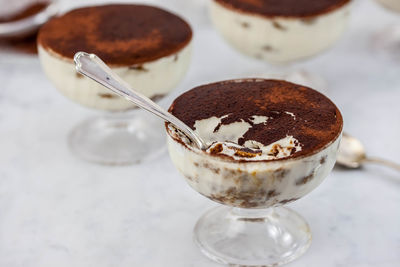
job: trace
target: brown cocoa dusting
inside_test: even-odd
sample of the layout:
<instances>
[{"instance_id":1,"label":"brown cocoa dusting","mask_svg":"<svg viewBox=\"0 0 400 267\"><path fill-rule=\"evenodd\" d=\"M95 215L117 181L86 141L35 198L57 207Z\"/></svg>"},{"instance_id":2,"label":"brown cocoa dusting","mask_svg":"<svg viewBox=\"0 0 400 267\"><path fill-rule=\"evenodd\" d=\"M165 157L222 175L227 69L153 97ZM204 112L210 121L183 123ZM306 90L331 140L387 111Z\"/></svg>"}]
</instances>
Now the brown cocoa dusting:
<instances>
[{"instance_id":1,"label":"brown cocoa dusting","mask_svg":"<svg viewBox=\"0 0 400 267\"><path fill-rule=\"evenodd\" d=\"M73 10L59 17L51 19L40 29L38 39L39 44L61 56L72 59L76 51L89 51L96 54L108 64L115 66L129 66L152 61L175 54L188 45L192 38L192 31L189 25L179 17L162 9L150 6L130 4L113 4L80 8Z\"/></svg>"},{"instance_id":2,"label":"brown cocoa dusting","mask_svg":"<svg viewBox=\"0 0 400 267\"><path fill-rule=\"evenodd\" d=\"M226 7L242 12L255 14L267 17L306 17L315 16L334 11L339 8L350 2L350 0L213 0Z\"/></svg>"},{"instance_id":3,"label":"brown cocoa dusting","mask_svg":"<svg viewBox=\"0 0 400 267\"><path fill-rule=\"evenodd\" d=\"M320 161L321 166L322 165L325 164L327 157L328 156L323 156Z\"/></svg>"},{"instance_id":4,"label":"brown cocoa dusting","mask_svg":"<svg viewBox=\"0 0 400 267\"><path fill-rule=\"evenodd\" d=\"M309 154L322 148L337 138L342 130L343 122L341 114L335 105L326 97L320 93L309 88L284 81L275 80L251 79L239 81L227 81L210 84L197 87L179 96L173 103L169 109L170 112L188 125L193 129L195 121L209 118L214 116L222 117L228 114L220 123L224 125L242 121L252 124L252 116L265 116L269 118L268 123L254 124L239 140L239 145L243 145L247 140L253 140L264 145L268 145L288 136L292 136L300 142L302 149L289 157L296 157ZM290 112L296 114L296 120L290 115L285 112ZM273 155L279 153L276 146Z\"/></svg>"},{"instance_id":5,"label":"brown cocoa dusting","mask_svg":"<svg viewBox=\"0 0 400 267\"><path fill-rule=\"evenodd\" d=\"M37 3L29 5L26 9L10 17L5 17L7 18L0 17L0 23L3 23L12 22L27 18L40 12L46 8L49 4L48 2L44 2L40 3ZM7 8L5 7L7 6L3 7L1 8Z\"/></svg>"}]
</instances>

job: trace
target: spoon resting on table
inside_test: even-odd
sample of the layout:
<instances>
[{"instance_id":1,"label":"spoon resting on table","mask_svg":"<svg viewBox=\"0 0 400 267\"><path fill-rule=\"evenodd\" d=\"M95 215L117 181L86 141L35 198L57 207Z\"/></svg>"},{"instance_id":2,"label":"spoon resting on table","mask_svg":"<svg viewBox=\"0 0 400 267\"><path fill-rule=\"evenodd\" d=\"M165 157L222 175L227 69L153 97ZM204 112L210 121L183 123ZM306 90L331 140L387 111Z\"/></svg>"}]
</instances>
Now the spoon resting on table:
<instances>
[{"instance_id":1,"label":"spoon resting on table","mask_svg":"<svg viewBox=\"0 0 400 267\"><path fill-rule=\"evenodd\" d=\"M118 95L123 97L132 102L141 108L150 112L168 122L169 122L182 132L199 148L205 151L208 147L204 141L188 126L183 122L165 110L148 98L133 89L107 66L99 57L94 54L90 54L83 52L77 52L74 57L74 61L76 66L76 70L81 74L86 76L97 82L111 90Z\"/></svg>"},{"instance_id":2,"label":"spoon resting on table","mask_svg":"<svg viewBox=\"0 0 400 267\"><path fill-rule=\"evenodd\" d=\"M357 139L345 133L344 132L341 142L337 155L337 159L336 163L341 166L354 169L359 168L365 163L372 163L381 164L394 169L400 171L400 164L395 163L387 160L373 157L367 157L364 147L361 142Z\"/></svg>"}]
</instances>

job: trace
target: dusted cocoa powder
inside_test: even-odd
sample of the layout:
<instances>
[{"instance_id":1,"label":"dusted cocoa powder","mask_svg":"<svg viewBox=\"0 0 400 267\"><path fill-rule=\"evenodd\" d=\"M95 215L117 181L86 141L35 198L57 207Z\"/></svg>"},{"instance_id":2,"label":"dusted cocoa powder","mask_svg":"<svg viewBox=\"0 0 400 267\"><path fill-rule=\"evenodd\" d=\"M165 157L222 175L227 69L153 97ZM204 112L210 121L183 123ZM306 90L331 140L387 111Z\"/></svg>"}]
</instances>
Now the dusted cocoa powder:
<instances>
[{"instance_id":1,"label":"dusted cocoa powder","mask_svg":"<svg viewBox=\"0 0 400 267\"><path fill-rule=\"evenodd\" d=\"M192 33L190 26L182 19L175 15L159 8L144 5L122 4L116 4L81 8L73 10L60 17L52 19L41 28L38 38L38 43L45 48L63 57L72 59L76 52L83 51L96 54L108 64L116 66L129 66L151 61L177 53L191 41Z\"/></svg>"},{"instance_id":2,"label":"dusted cocoa powder","mask_svg":"<svg viewBox=\"0 0 400 267\"><path fill-rule=\"evenodd\" d=\"M283 17L304 17L315 16L330 12L350 2L350 0L213 0L229 8L242 12L255 14L270 17L280 16Z\"/></svg>"},{"instance_id":3,"label":"dusted cocoa powder","mask_svg":"<svg viewBox=\"0 0 400 267\"><path fill-rule=\"evenodd\" d=\"M207 119L214 116L220 118L227 115L220 123L224 125L242 121L249 123L252 127L239 140L239 145L243 145L247 140L253 140L261 143L266 146L288 136L292 136L300 142L302 150L295 153L290 157L296 157L309 154L319 150L335 140L342 133L343 119L337 107L326 97L313 89L284 81L255 79L246 79L214 83L197 87L181 95L174 101L169 110L174 115L194 129L194 125L197 120ZM253 115L268 117L267 123L253 124Z\"/></svg>"}]
</instances>

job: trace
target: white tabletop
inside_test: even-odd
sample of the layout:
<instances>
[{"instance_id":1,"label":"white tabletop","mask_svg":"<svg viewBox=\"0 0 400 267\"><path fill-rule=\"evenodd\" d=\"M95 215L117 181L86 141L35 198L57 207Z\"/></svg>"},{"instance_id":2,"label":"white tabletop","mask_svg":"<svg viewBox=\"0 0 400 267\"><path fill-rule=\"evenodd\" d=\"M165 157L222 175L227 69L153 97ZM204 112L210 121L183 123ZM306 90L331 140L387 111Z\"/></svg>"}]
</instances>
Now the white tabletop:
<instances>
[{"instance_id":1,"label":"white tabletop","mask_svg":"<svg viewBox=\"0 0 400 267\"><path fill-rule=\"evenodd\" d=\"M66 99L58 93L44 75L36 57L1 50L0 58L0 267L50 267L167 266L219 266L203 256L192 241L192 230L196 221L206 210L217 205L189 188L169 159L166 151L156 160L135 166L119 167L106 167L84 162L72 156L66 144L66 136L71 128L86 117L97 114ZM287 266L362 267L369 266L389 267L400 266L400 174L386 168L372 165L360 170L349 171L336 168L320 187L304 198L290 205L307 219L313 232L313 243L305 255ZM385 10L370 0L356 1L349 30L337 45L322 55L296 66L323 76L329 84L329 95L339 107L344 115L346 131L360 138L366 146L369 153L400 161L400 146L397 141L400 135L400 56L396 60L374 51L370 45L373 34L394 23L400 24L400 17ZM195 30L195 45L194 56L190 71L179 87L162 103L165 107L180 93L202 83L272 71L270 65L242 56L229 47L212 28L203 10L197 8L193 16L185 0L186 4L168 7L173 10L185 12L184 16L191 22ZM95 1L62 1L63 10L74 6ZM150 1L159 2L166 6L172 1L163 1Z\"/></svg>"}]
</instances>

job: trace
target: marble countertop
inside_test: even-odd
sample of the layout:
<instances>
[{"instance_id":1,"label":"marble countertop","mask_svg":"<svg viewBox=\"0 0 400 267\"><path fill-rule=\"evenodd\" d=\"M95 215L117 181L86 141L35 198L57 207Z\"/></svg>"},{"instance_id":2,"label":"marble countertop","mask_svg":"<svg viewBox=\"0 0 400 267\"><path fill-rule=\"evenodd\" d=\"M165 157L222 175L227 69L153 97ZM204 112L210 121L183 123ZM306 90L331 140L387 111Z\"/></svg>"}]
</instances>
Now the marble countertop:
<instances>
[{"instance_id":1,"label":"marble countertop","mask_svg":"<svg viewBox=\"0 0 400 267\"><path fill-rule=\"evenodd\" d=\"M192 241L192 230L197 219L207 210L217 205L190 189L169 160L166 150L157 160L127 167L106 167L84 162L71 155L66 143L67 132L82 119L98 113L75 104L61 96L45 77L36 57L16 53L3 48L0 52L0 267L87 266L105 267L112 266L219 266L202 255ZM363 169L351 171L336 168L320 187L304 198L290 205L307 219L313 232L313 242L306 255L286 266L363 267L392 267L400 265L400 174L384 167L369 165ZM373 35L391 24L400 24L400 17L385 10L370 0L359 0L355 2L349 30L338 44L324 54L295 66L321 75L328 83L328 94L337 104L344 115L346 131L360 138L366 146L369 154L400 161L400 145L397 141L400 135L400 56L394 59L372 49L371 42ZM225 43L212 28L199 0L193 1L195 9L185 1L153 1L183 14L194 25L195 35L194 57L189 73L177 89L161 104L166 106L181 92L206 82L270 72L271 65L239 55ZM63 10L92 1L74 1L61 1Z\"/></svg>"}]
</instances>

